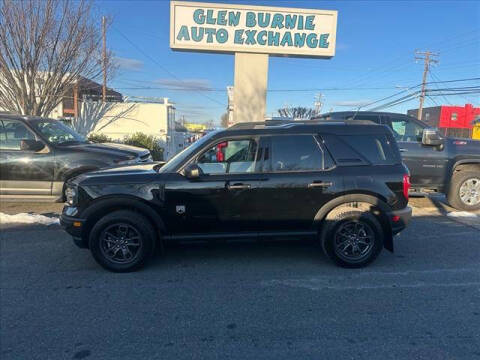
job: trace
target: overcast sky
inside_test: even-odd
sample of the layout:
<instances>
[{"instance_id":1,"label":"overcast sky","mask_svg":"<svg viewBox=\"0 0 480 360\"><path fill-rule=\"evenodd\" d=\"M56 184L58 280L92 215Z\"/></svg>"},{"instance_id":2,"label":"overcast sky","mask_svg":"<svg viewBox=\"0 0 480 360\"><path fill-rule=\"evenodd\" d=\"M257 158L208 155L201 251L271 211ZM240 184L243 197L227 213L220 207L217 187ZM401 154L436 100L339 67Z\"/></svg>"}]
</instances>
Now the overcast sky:
<instances>
[{"instance_id":1,"label":"overcast sky","mask_svg":"<svg viewBox=\"0 0 480 360\"><path fill-rule=\"evenodd\" d=\"M423 64L414 61L415 49L435 51L439 53L439 64L433 67L428 81L436 81L480 77L480 1L325 1L236 1L232 3L338 10L337 46L336 56L330 60L270 57L267 102L267 113L271 114L284 105L312 107L316 93L324 94L324 111L352 109L359 104L372 102L400 91L399 87L415 86L422 81ZM234 56L230 55L209 53L176 52L169 49L169 0L159 1L99 1L96 6L99 14L112 16L113 23L107 34L108 47L116 54L120 69L114 81L108 85L127 95L145 97L167 97L177 104L177 118L184 114L187 120L201 122L212 120L218 123L227 103L226 86L233 85ZM478 105L480 100L478 95L470 95L428 98L425 105L474 103ZM418 99L387 109L402 112L418 106ZM475 83L461 83L461 86L479 85Z\"/></svg>"}]
</instances>

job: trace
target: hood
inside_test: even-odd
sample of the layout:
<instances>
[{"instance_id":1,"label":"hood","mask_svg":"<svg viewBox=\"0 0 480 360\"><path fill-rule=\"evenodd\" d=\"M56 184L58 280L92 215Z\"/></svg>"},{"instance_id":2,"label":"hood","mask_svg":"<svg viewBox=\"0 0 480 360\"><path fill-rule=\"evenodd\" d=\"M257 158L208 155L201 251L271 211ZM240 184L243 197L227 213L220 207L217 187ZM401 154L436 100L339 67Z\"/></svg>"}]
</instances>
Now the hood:
<instances>
[{"instance_id":1,"label":"hood","mask_svg":"<svg viewBox=\"0 0 480 360\"><path fill-rule=\"evenodd\" d=\"M162 165L161 164L151 163L146 164L130 165L125 166L106 168L82 174L71 180L73 184L84 186L85 185L114 184L143 183L148 182L154 178L158 179L159 173L155 170Z\"/></svg>"},{"instance_id":2,"label":"hood","mask_svg":"<svg viewBox=\"0 0 480 360\"><path fill-rule=\"evenodd\" d=\"M147 149L141 148L129 145L114 143L85 143L83 144L70 145L69 148L96 153L107 154L115 156L116 155L120 157L141 157L148 156L151 152Z\"/></svg>"}]
</instances>

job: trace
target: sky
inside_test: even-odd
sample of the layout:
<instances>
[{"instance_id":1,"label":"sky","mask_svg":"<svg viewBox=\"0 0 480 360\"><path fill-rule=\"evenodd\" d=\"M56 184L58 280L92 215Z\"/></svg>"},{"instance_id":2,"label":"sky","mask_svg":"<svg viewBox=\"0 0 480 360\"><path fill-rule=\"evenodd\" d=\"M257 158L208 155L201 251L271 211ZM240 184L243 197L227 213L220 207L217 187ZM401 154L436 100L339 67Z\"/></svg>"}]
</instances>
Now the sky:
<instances>
[{"instance_id":1,"label":"sky","mask_svg":"<svg viewBox=\"0 0 480 360\"><path fill-rule=\"evenodd\" d=\"M438 63L432 66L427 81L442 81L480 77L480 1L309 1L305 0L273 1L268 0L250 1L235 0L231 3L332 10L338 10L336 55L331 59L316 59L285 57L269 57L267 115L277 115L277 109L286 106L313 107L316 95L321 93L323 104L322 112L350 110L405 90L400 97L414 91L406 89L422 82L423 62L415 62L415 50L429 50L438 53ZM176 104L177 119L184 115L186 121L219 124L221 115L226 111L227 98L226 87L234 84L234 56L227 54L172 51L169 46L169 1L96 1L96 13L111 17L112 21L107 33L107 46L115 55L119 67L114 78L108 85L125 95L142 99L167 97ZM447 105L480 104L479 94L427 97L425 106ZM418 106L418 98L384 110L403 113ZM454 83L456 87L479 85L478 81ZM429 85L434 89L445 85L440 83ZM375 103L380 105L389 101Z\"/></svg>"}]
</instances>

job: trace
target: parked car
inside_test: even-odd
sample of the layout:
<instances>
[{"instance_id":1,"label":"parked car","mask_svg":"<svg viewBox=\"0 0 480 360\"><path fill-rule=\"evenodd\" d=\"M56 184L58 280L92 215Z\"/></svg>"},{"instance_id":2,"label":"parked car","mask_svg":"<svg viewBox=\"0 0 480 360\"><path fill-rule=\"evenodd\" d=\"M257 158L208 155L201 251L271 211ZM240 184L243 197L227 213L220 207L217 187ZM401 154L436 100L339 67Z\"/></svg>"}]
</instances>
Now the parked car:
<instances>
[{"instance_id":1,"label":"parked car","mask_svg":"<svg viewBox=\"0 0 480 360\"><path fill-rule=\"evenodd\" d=\"M347 111L327 113L315 119L319 120L342 121L346 120L361 121L367 120L386 125L391 129L399 145L403 160L411 172L412 191L421 192L438 192L446 194L449 204L455 208L469 211L480 209L480 141L474 140L445 137L440 134L437 129L430 128L424 123L412 117L403 114L380 112L363 112Z\"/></svg>"},{"instance_id":2,"label":"parked car","mask_svg":"<svg viewBox=\"0 0 480 360\"><path fill-rule=\"evenodd\" d=\"M45 118L0 114L0 200L12 199L16 200L27 199L59 201L64 201L64 182L69 179L85 172L107 167L138 163L152 162L149 150L121 144L93 144L61 122Z\"/></svg>"},{"instance_id":3,"label":"parked car","mask_svg":"<svg viewBox=\"0 0 480 360\"><path fill-rule=\"evenodd\" d=\"M161 167L154 165L134 165L92 172L78 176L67 183L67 203L61 216L61 224L79 247L89 248L96 261L105 268L114 271L129 271L141 267L154 252L155 247L163 248L164 241L270 237L310 237L318 240L325 252L336 264L346 267L362 267L372 262L384 248L393 251L393 236L405 228L411 216L411 209L408 205L409 173L402 161L397 145L390 130L380 125L316 124L289 123L281 125L262 122L238 124L223 131L212 132L196 142Z\"/></svg>"}]
</instances>

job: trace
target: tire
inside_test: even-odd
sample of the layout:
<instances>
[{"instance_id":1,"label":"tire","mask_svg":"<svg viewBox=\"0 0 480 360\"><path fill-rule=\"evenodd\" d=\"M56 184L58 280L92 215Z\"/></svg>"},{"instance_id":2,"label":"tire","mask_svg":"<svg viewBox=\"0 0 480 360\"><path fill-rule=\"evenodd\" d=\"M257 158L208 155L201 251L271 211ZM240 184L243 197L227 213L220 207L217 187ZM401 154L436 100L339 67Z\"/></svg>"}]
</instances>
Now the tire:
<instances>
[{"instance_id":1,"label":"tire","mask_svg":"<svg viewBox=\"0 0 480 360\"><path fill-rule=\"evenodd\" d=\"M345 210L337 212L333 217L327 217L325 227L322 232L322 246L326 254L336 265L347 268L361 268L373 262L383 249L383 245L384 233L381 225L375 216L367 212L350 208L345 208ZM342 246L344 251L342 253ZM356 238L355 233L358 235Z\"/></svg>"},{"instance_id":2,"label":"tire","mask_svg":"<svg viewBox=\"0 0 480 360\"><path fill-rule=\"evenodd\" d=\"M144 266L148 259L154 254L156 238L155 231L150 222L143 216L135 212L126 210L119 210L105 216L100 219L93 227L89 236L89 248L95 260L104 268L114 272L128 272L137 270Z\"/></svg>"},{"instance_id":3,"label":"tire","mask_svg":"<svg viewBox=\"0 0 480 360\"><path fill-rule=\"evenodd\" d=\"M480 173L468 171L461 171L453 174L447 196L448 203L454 208L462 210L471 211L480 209Z\"/></svg>"}]
</instances>

